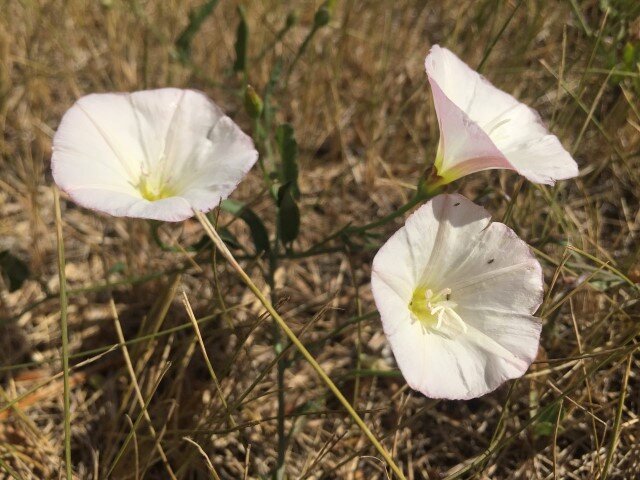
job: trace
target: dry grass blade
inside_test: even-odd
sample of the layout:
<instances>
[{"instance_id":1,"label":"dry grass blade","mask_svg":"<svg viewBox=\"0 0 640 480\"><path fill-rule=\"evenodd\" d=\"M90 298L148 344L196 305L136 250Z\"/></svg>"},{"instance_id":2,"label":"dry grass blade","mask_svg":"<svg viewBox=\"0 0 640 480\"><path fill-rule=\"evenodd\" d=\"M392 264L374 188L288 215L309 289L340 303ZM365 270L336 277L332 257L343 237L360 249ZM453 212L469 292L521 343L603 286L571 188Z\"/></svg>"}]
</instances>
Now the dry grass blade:
<instances>
[{"instance_id":1,"label":"dry grass blade","mask_svg":"<svg viewBox=\"0 0 640 480\"><path fill-rule=\"evenodd\" d=\"M211 476L215 480L221 480L217 473L211 461L204 451L200 445L188 437L183 437L183 441L184 440L193 445L194 445L200 454L204 459Z\"/></svg>"},{"instance_id":2,"label":"dry grass blade","mask_svg":"<svg viewBox=\"0 0 640 480\"><path fill-rule=\"evenodd\" d=\"M183 290L182 294L182 298L185 309L192 324L202 354L206 362L207 368L216 388L216 391L226 413L229 427L232 428L236 427L237 425L228 407L223 391L222 391L216 374L214 370L206 350L198 324L186 294ZM198 444L198 448L201 449Z\"/></svg>"},{"instance_id":3,"label":"dry grass blade","mask_svg":"<svg viewBox=\"0 0 640 480\"><path fill-rule=\"evenodd\" d=\"M621 421L625 400L629 378L631 370L633 356L629 354L624 374L622 384L620 389L619 400L614 423L613 428L612 436L607 455L606 460L600 480L604 480L608 477L611 464L619 438L621 425Z\"/></svg>"},{"instance_id":4,"label":"dry grass blade","mask_svg":"<svg viewBox=\"0 0 640 480\"><path fill-rule=\"evenodd\" d=\"M127 370L135 392L135 395L145 419L148 424L148 428L154 441L156 447L169 476L173 480L177 480L172 468L164 451L159 440L160 437L157 435L151 419L147 410L145 403L127 347L116 308L112 298L109 303L114 324ZM136 432L133 428L131 431Z\"/></svg>"},{"instance_id":5,"label":"dry grass blade","mask_svg":"<svg viewBox=\"0 0 640 480\"><path fill-rule=\"evenodd\" d=\"M65 457L65 470L67 480L72 480L71 437L71 418L70 395L69 366L68 328L67 305L67 288L65 270L65 254L59 193L56 187L53 187L54 197L54 204L56 223L56 229L58 249L58 263L60 298L60 314L62 345L62 363L64 391L63 392L64 416L64 435Z\"/></svg>"},{"instance_id":6,"label":"dry grass blade","mask_svg":"<svg viewBox=\"0 0 640 480\"><path fill-rule=\"evenodd\" d=\"M107 478L109 478L121 459L131 439L135 436L135 432L142 419L147 417L148 415L147 411L153 397L162 379L169 369L171 365L167 365L160 373L154 384L148 399L141 407L141 411L133 424L133 428L132 428L122 444L119 450L116 454L112 462L106 475Z\"/></svg>"}]
</instances>

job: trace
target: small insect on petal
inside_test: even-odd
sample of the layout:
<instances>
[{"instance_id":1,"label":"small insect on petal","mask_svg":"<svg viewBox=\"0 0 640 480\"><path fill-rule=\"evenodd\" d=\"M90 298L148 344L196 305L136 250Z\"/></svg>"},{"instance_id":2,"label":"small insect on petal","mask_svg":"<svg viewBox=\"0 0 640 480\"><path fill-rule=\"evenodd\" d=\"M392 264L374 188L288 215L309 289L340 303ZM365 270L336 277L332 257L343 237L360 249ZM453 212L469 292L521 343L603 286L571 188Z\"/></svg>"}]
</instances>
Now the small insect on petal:
<instances>
[{"instance_id":1,"label":"small insect on petal","mask_svg":"<svg viewBox=\"0 0 640 480\"><path fill-rule=\"evenodd\" d=\"M193 216L193 210L210 211L231 193L257 160L258 154L251 139L209 99L201 92L171 88L137 92L93 94L80 98L65 114L53 139L52 172L56 184L80 205L116 216L138 217L166 221L180 221Z\"/></svg>"},{"instance_id":2,"label":"small insect on petal","mask_svg":"<svg viewBox=\"0 0 640 480\"><path fill-rule=\"evenodd\" d=\"M371 285L384 329L399 367L409 386L432 398L467 399L483 395L493 390L507 380L523 375L535 357L538 349L541 321L533 315L542 301L543 286L542 269L526 244L508 227L500 223L490 223L488 212L460 195L439 195L415 211L406 222L381 248L374 258Z\"/></svg>"}]
</instances>

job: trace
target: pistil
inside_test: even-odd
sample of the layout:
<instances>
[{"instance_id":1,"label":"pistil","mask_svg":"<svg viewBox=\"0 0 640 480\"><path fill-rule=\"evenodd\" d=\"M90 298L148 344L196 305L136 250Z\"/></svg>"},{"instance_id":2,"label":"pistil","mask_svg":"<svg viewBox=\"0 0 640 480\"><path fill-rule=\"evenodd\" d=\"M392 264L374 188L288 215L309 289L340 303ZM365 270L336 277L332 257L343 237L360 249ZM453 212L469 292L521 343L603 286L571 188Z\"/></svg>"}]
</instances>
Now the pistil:
<instances>
[{"instance_id":1,"label":"pistil","mask_svg":"<svg viewBox=\"0 0 640 480\"><path fill-rule=\"evenodd\" d=\"M409 306L414 318L426 326L435 330L442 331L445 327L449 330L467 332L467 326L460 316L454 310L457 305L454 301L450 300L451 296L451 289L445 288L436 293L432 290L428 288L418 288L415 291Z\"/></svg>"}]
</instances>

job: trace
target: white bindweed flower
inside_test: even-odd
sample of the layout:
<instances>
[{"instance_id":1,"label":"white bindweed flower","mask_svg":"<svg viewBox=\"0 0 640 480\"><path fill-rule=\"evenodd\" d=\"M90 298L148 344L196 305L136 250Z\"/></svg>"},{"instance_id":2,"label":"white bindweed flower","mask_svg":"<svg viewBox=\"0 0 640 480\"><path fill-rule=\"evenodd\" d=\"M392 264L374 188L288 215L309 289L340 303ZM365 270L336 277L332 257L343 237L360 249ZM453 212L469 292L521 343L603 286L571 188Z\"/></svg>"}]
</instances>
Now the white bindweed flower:
<instances>
[{"instance_id":1,"label":"white bindweed flower","mask_svg":"<svg viewBox=\"0 0 640 480\"><path fill-rule=\"evenodd\" d=\"M201 211L211 210L230 194L257 160L258 154L251 139L205 95L197 91L167 88L131 93L92 94L81 98L66 112L53 139L52 170L55 183L81 206L115 215L169 221L179 221L191 217L194 209Z\"/></svg>"},{"instance_id":2,"label":"white bindweed flower","mask_svg":"<svg viewBox=\"0 0 640 480\"><path fill-rule=\"evenodd\" d=\"M439 195L421 207L407 219L406 224L385 243L374 258L371 285L384 328L400 370L411 387L432 398L469 399L488 393L507 380L523 375L537 354L541 325L540 320L533 315L542 301L543 283L541 267L526 245L510 228L500 223L490 223L489 212L460 195Z\"/></svg>"},{"instance_id":3,"label":"white bindweed flower","mask_svg":"<svg viewBox=\"0 0 640 480\"><path fill-rule=\"evenodd\" d=\"M446 184L468 174L487 169L507 169L514 170L531 181L537 183L552 184L557 180L570 178L578 176L577 164L555 136L549 133L535 111L494 86L468 66L449 50L435 45L425 59L425 67L432 90L440 131L440 139L435 164L440 184Z\"/></svg>"}]
</instances>

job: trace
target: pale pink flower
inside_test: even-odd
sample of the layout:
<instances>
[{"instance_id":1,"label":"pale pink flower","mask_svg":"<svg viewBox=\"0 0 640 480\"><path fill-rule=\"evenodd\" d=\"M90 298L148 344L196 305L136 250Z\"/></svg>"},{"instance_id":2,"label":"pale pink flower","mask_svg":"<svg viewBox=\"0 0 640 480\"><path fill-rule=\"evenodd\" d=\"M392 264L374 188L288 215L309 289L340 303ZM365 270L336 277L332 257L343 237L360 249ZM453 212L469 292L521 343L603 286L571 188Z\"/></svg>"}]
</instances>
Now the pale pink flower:
<instances>
[{"instance_id":1,"label":"pale pink flower","mask_svg":"<svg viewBox=\"0 0 640 480\"><path fill-rule=\"evenodd\" d=\"M490 392L507 380L522 376L536 356L541 328L541 320L533 315L541 303L543 294L542 268L527 246L510 228L500 223L490 223L489 213L461 195L438 195L414 212L402 227L381 248L374 258L371 285L384 329L399 367L409 386L431 398L470 399Z\"/></svg>"},{"instance_id":2,"label":"pale pink flower","mask_svg":"<svg viewBox=\"0 0 640 480\"><path fill-rule=\"evenodd\" d=\"M65 114L53 139L52 169L54 180L74 201L85 207L118 216L138 217L167 221L179 221L191 217L194 209L201 211L211 210L230 194L257 160L258 154L251 139L205 95L197 91L166 88L130 93L93 94L80 98Z\"/></svg>"},{"instance_id":3,"label":"pale pink flower","mask_svg":"<svg viewBox=\"0 0 640 480\"><path fill-rule=\"evenodd\" d=\"M487 169L507 169L514 170L534 183L554 184L556 180L571 178L578 175L577 164L555 136L549 133L535 111L494 86L468 66L449 50L435 45L425 59L425 67L432 90L440 131L440 138L435 165L440 184L446 184L468 174Z\"/></svg>"}]
</instances>

